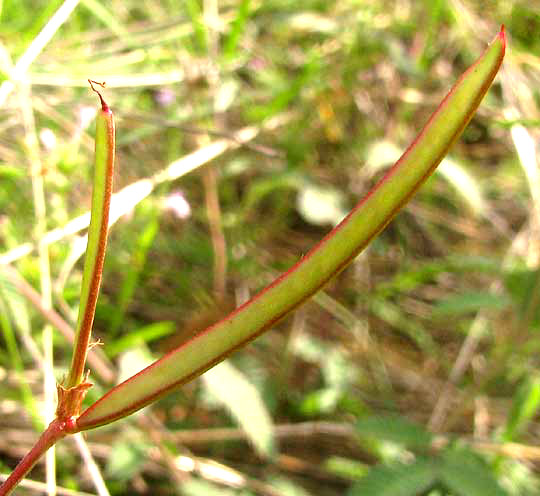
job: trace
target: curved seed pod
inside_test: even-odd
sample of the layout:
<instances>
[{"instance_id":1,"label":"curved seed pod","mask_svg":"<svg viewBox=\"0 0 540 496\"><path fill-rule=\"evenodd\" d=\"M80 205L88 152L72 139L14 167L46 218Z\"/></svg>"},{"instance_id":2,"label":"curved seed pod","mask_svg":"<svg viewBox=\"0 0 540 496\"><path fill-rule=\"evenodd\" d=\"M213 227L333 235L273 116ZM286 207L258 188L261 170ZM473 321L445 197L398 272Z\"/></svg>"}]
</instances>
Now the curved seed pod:
<instances>
[{"instance_id":1,"label":"curved seed pod","mask_svg":"<svg viewBox=\"0 0 540 496\"><path fill-rule=\"evenodd\" d=\"M371 191L338 226L293 267L260 293L227 317L113 389L82 413L77 420L77 430L85 430L109 423L140 409L205 371L259 335L321 288L329 279L341 271L392 219L433 171L469 122L498 71L505 52L505 34L503 29L474 65L465 72L442 102L418 136L400 159Z\"/></svg>"},{"instance_id":2,"label":"curved seed pod","mask_svg":"<svg viewBox=\"0 0 540 496\"><path fill-rule=\"evenodd\" d=\"M89 80L91 87L99 96L102 108L98 112L96 119L94 183L93 188L91 211L91 218L88 233L88 241L84 265L79 312L76 331L75 344L70 371L66 385L66 389L73 388L79 385L83 380L85 362L90 340L96 304L100 286L108 232L108 223L113 174L115 147L115 130L113 113L98 90L95 89L94 84L104 85Z\"/></svg>"}]
</instances>

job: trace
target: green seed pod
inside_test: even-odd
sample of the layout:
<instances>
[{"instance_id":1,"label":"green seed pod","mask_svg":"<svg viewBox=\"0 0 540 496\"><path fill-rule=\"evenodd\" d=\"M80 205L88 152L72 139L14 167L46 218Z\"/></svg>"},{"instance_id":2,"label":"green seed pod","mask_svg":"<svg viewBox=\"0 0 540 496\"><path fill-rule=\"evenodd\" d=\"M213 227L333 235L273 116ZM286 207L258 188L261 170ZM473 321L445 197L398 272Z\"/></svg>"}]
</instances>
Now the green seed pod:
<instances>
[{"instance_id":1,"label":"green seed pod","mask_svg":"<svg viewBox=\"0 0 540 496\"><path fill-rule=\"evenodd\" d=\"M78 386L83 380L85 362L90 340L96 304L100 286L108 232L108 226L110 203L111 197L115 150L115 129L113 113L94 84L105 85L89 80L90 85L100 98L101 108L98 112L96 120L94 181L91 210L91 218L88 233L88 241L85 259L78 319L76 333L75 347L70 371L66 385L67 389Z\"/></svg>"}]
</instances>

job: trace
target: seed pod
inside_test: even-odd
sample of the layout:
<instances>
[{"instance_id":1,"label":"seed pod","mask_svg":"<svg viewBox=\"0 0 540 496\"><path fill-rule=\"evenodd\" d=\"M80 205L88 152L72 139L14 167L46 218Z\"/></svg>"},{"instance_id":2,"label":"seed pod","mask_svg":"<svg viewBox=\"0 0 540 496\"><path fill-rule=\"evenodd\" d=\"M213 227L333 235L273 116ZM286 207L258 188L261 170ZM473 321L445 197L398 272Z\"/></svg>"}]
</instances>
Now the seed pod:
<instances>
[{"instance_id":1,"label":"seed pod","mask_svg":"<svg viewBox=\"0 0 540 496\"><path fill-rule=\"evenodd\" d=\"M113 113L99 92L94 85L104 86L104 84L89 80L90 85L100 98L101 108L98 112L96 120L94 182L93 189L91 211L91 218L88 233L88 241L85 259L75 345L70 371L66 385L68 389L78 386L83 380L85 362L90 340L92 327L103 267L108 231L108 225L114 163L115 147L115 130Z\"/></svg>"},{"instance_id":2,"label":"seed pod","mask_svg":"<svg viewBox=\"0 0 540 496\"><path fill-rule=\"evenodd\" d=\"M243 305L213 326L199 333L177 348L111 390L81 414L76 421L78 430L85 430L109 423L133 413L201 374L268 329L321 288L329 279L339 273L391 220L434 170L470 120L498 71L503 59L506 45L504 28L477 61L464 73L439 106L418 136L398 161L341 223L285 273Z\"/></svg>"}]
</instances>

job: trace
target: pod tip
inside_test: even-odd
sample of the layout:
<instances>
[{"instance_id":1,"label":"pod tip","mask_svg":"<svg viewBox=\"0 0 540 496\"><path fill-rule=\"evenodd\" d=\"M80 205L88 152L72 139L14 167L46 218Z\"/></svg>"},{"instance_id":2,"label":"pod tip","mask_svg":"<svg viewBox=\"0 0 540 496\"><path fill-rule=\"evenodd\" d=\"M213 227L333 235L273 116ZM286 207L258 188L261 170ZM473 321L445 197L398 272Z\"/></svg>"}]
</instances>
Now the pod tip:
<instances>
[{"instance_id":1,"label":"pod tip","mask_svg":"<svg viewBox=\"0 0 540 496\"><path fill-rule=\"evenodd\" d=\"M506 46L506 35L505 28L504 24L502 24L498 36L504 46Z\"/></svg>"},{"instance_id":2,"label":"pod tip","mask_svg":"<svg viewBox=\"0 0 540 496\"><path fill-rule=\"evenodd\" d=\"M111 112L109 107L108 105L103 98L100 92L96 89L94 85L97 85L102 87L103 89L105 86L105 82L99 82L89 79L88 78L89 85L90 83L91 88L99 97L101 102L102 108L103 111L108 113Z\"/></svg>"}]
</instances>

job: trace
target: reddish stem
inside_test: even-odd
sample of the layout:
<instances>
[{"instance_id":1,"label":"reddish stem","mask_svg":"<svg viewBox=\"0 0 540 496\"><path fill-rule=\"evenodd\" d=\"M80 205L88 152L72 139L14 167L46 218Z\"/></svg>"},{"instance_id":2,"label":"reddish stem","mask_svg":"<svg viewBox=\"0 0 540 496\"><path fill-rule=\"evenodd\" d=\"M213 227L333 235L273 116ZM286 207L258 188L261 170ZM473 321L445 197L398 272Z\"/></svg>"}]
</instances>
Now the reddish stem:
<instances>
[{"instance_id":1,"label":"reddish stem","mask_svg":"<svg viewBox=\"0 0 540 496\"><path fill-rule=\"evenodd\" d=\"M67 434L75 431L75 419L73 417L63 420L58 419L53 420L30 451L24 457L19 463L6 480L0 487L0 496L8 495L19 483L33 467L44 453L59 440L66 436Z\"/></svg>"}]
</instances>

